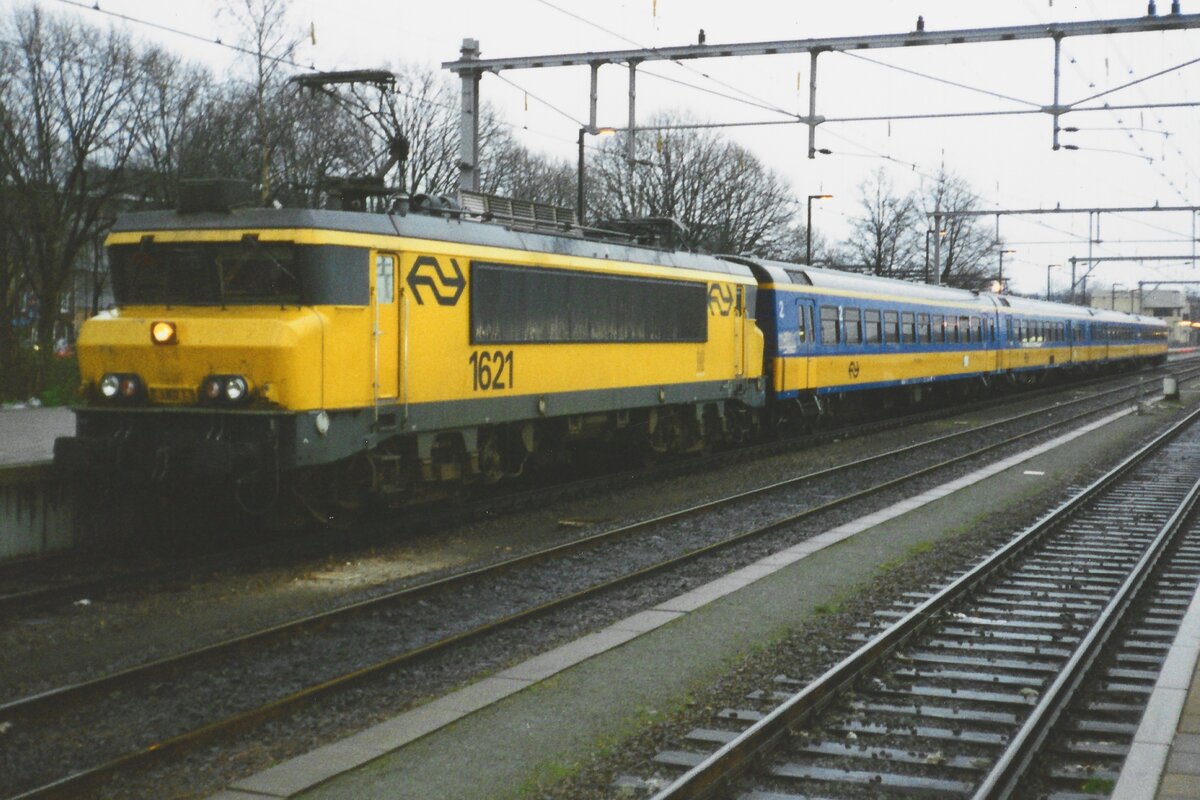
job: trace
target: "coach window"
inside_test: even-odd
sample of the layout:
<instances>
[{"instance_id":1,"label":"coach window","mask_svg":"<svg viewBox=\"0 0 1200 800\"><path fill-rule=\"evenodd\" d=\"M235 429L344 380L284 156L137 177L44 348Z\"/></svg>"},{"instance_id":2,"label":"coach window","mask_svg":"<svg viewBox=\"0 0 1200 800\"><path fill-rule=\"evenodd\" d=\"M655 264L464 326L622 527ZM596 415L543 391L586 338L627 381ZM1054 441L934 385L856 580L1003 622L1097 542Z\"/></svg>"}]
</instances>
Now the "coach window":
<instances>
[{"instance_id":1,"label":"coach window","mask_svg":"<svg viewBox=\"0 0 1200 800\"><path fill-rule=\"evenodd\" d=\"M928 344L930 340L929 315L925 313L917 314L917 342Z\"/></svg>"},{"instance_id":2,"label":"coach window","mask_svg":"<svg viewBox=\"0 0 1200 800\"><path fill-rule=\"evenodd\" d=\"M945 324L943 315L931 315L932 341L935 343L940 343L945 341L945 335L944 326Z\"/></svg>"},{"instance_id":3,"label":"coach window","mask_svg":"<svg viewBox=\"0 0 1200 800\"><path fill-rule=\"evenodd\" d=\"M878 344L881 340L881 332L880 328L881 316L880 311L875 309L868 309L864 311L865 333L865 342L868 344Z\"/></svg>"},{"instance_id":4,"label":"coach window","mask_svg":"<svg viewBox=\"0 0 1200 800\"><path fill-rule=\"evenodd\" d=\"M845 335L845 340L847 344L859 344L862 340L860 323L861 313L860 309L856 308L844 308L843 316Z\"/></svg>"},{"instance_id":5,"label":"coach window","mask_svg":"<svg viewBox=\"0 0 1200 800\"><path fill-rule=\"evenodd\" d=\"M822 306L820 308L821 332L821 343L825 345L835 345L839 342L838 327L838 307Z\"/></svg>"},{"instance_id":6,"label":"coach window","mask_svg":"<svg viewBox=\"0 0 1200 800\"><path fill-rule=\"evenodd\" d=\"M895 343L899 341L898 318L898 314L894 311L884 311L884 343Z\"/></svg>"},{"instance_id":7,"label":"coach window","mask_svg":"<svg viewBox=\"0 0 1200 800\"><path fill-rule=\"evenodd\" d=\"M944 329L944 339L946 343L955 343L957 340L957 318L948 314L945 318Z\"/></svg>"},{"instance_id":8,"label":"coach window","mask_svg":"<svg viewBox=\"0 0 1200 800\"><path fill-rule=\"evenodd\" d=\"M978 317L970 317L971 335L971 342L980 343L983 341L981 329L981 319Z\"/></svg>"},{"instance_id":9,"label":"coach window","mask_svg":"<svg viewBox=\"0 0 1200 800\"><path fill-rule=\"evenodd\" d=\"M913 312L902 312L901 317L902 336L904 342L911 343L915 341L915 320Z\"/></svg>"},{"instance_id":10,"label":"coach window","mask_svg":"<svg viewBox=\"0 0 1200 800\"><path fill-rule=\"evenodd\" d=\"M796 315L797 319L796 326L796 330L799 341L802 343L806 342L806 332L807 328L806 321L806 306L800 301L796 301Z\"/></svg>"}]
</instances>

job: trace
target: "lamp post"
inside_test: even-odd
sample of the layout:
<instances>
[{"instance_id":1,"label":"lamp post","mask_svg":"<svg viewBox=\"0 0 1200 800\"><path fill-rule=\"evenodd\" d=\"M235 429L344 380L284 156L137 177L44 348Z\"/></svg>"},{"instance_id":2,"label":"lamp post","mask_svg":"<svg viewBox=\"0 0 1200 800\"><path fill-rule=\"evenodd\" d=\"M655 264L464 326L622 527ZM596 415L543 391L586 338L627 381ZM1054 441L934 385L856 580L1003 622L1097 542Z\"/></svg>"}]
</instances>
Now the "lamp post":
<instances>
[{"instance_id":1,"label":"lamp post","mask_svg":"<svg viewBox=\"0 0 1200 800\"><path fill-rule=\"evenodd\" d=\"M1048 302L1051 298L1051 283L1050 272L1051 268L1056 267L1063 266L1060 264L1047 264L1047 279L1046 298Z\"/></svg>"},{"instance_id":2,"label":"lamp post","mask_svg":"<svg viewBox=\"0 0 1200 800\"><path fill-rule=\"evenodd\" d=\"M585 126L579 128L578 137L577 192L577 211L578 223L581 228L585 225L586 210L585 189L585 135L590 134L596 136L601 136L616 133L613 128L598 128L594 129Z\"/></svg>"},{"instance_id":3,"label":"lamp post","mask_svg":"<svg viewBox=\"0 0 1200 800\"><path fill-rule=\"evenodd\" d=\"M1000 291L1002 292L1004 283L1003 274L1003 260L1005 254L1012 254L1017 251L1010 249L1000 249L999 253L998 276L997 281L1000 287Z\"/></svg>"},{"instance_id":4,"label":"lamp post","mask_svg":"<svg viewBox=\"0 0 1200 800\"><path fill-rule=\"evenodd\" d=\"M806 240L806 265L811 266L812 258L812 241L813 237L812 224L812 201L815 199L833 199L831 194L807 195L807 217Z\"/></svg>"},{"instance_id":5,"label":"lamp post","mask_svg":"<svg viewBox=\"0 0 1200 800\"><path fill-rule=\"evenodd\" d=\"M1116 290L1118 286L1125 287L1125 285L1120 283L1115 283L1111 285L1110 300L1110 310L1115 310L1115 298Z\"/></svg>"}]
</instances>

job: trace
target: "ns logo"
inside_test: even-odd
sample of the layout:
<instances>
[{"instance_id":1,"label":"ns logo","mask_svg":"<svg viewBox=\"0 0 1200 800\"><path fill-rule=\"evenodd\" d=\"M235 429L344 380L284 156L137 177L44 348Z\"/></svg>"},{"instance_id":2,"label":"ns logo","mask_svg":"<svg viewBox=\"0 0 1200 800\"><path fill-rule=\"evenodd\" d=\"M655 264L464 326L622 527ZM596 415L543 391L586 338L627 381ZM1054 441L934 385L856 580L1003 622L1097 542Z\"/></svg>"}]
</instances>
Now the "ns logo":
<instances>
[{"instance_id":1,"label":"ns logo","mask_svg":"<svg viewBox=\"0 0 1200 800\"><path fill-rule=\"evenodd\" d=\"M406 277L406 281L418 304L423 306L426 302L421 290L423 287L429 296L440 306L456 306L466 286L466 279L456 259L449 258L449 270L445 269L440 261L435 256L423 255L416 258Z\"/></svg>"},{"instance_id":2,"label":"ns logo","mask_svg":"<svg viewBox=\"0 0 1200 800\"><path fill-rule=\"evenodd\" d=\"M708 298L709 316L729 316L733 308L734 302L734 295L730 286L713 282L709 287Z\"/></svg>"}]
</instances>

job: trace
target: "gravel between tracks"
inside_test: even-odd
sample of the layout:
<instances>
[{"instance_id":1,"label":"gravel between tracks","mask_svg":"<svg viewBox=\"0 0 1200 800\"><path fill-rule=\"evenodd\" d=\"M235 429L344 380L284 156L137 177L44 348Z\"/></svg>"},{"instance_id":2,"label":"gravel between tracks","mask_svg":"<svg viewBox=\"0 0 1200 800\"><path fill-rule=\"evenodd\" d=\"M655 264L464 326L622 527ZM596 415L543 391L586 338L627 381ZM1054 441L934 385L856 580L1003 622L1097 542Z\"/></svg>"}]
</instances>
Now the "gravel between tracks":
<instances>
[{"instance_id":1,"label":"gravel between tracks","mask_svg":"<svg viewBox=\"0 0 1200 800\"><path fill-rule=\"evenodd\" d=\"M397 571L415 574L563 536L560 519L626 519L767 481L771 475L794 474L801 462L805 470L844 459L846 451L872 451L918 437L920 428L865 442L846 442L719 471L698 482L694 476L662 482L608 496L569 501L538 511L466 526L446 538L423 540L418 536L387 553L365 554L349 564L325 563L213 581L167 594L118 598L45 618L39 625L26 620L0 634L0 645L11 658L13 642L54 664L54 651L85 650L89 664L71 669L107 669L98 656L112 650L117 663L145 659L148 650L177 648L181 640L224 636L236 629L262 625L276 615L291 616L297 607L326 607L380 590L371 578L395 578ZM121 787L120 796L161 796L164 785L176 787L181 797L214 789L232 777L350 732L479 675L514 662L705 581L786 544L776 541L746 546L597 601L482 640L449 658L430 662L346 696L319 703L314 709L260 729L244 743L195 754L174 768ZM894 502L896 495L885 492L868 507L822 517L820 523L795 530L782 542L793 541ZM727 526L727 521L697 517L682 533L688 538L709 536ZM665 536L632 543L632 549L655 555L666 545ZM453 612L439 607L437 613L463 620L482 604L476 597ZM597 569L611 569L613 558L595 565L581 565L575 576L592 580ZM566 579L552 574L543 576L547 589L559 589ZM104 720L80 720L73 730L92 731ZM132 653L103 643L112 630L121 631L109 641L121 640ZM953 429L953 423L934 423L921 429ZM154 738L153 719L148 717L143 735ZM168 720L181 712L173 706L159 714ZM506 602L511 593L496 592L497 601ZM230 678L216 673L208 678L219 683ZM29 636L40 640L42 647L30 647ZM838 614L821 622L835 627ZM60 668L49 684L62 681ZM1008 416L1012 409L1004 409L993 416ZM20 671L28 676L29 660ZM28 683L13 694L29 691ZM395 632L379 629L379 637Z\"/></svg>"}]
</instances>

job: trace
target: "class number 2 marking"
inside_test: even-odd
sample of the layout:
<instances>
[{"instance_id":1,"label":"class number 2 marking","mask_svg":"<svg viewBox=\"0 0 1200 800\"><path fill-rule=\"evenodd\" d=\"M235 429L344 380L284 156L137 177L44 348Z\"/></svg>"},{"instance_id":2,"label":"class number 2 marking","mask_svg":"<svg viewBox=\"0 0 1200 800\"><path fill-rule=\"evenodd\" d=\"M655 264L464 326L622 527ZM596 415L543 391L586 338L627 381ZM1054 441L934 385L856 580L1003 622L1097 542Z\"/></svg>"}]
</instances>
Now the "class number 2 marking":
<instances>
[{"instance_id":1,"label":"class number 2 marking","mask_svg":"<svg viewBox=\"0 0 1200 800\"><path fill-rule=\"evenodd\" d=\"M471 353L469 360L472 376L472 389L476 391L501 390L514 388L514 362L513 351L497 351L476 351Z\"/></svg>"}]
</instances>

